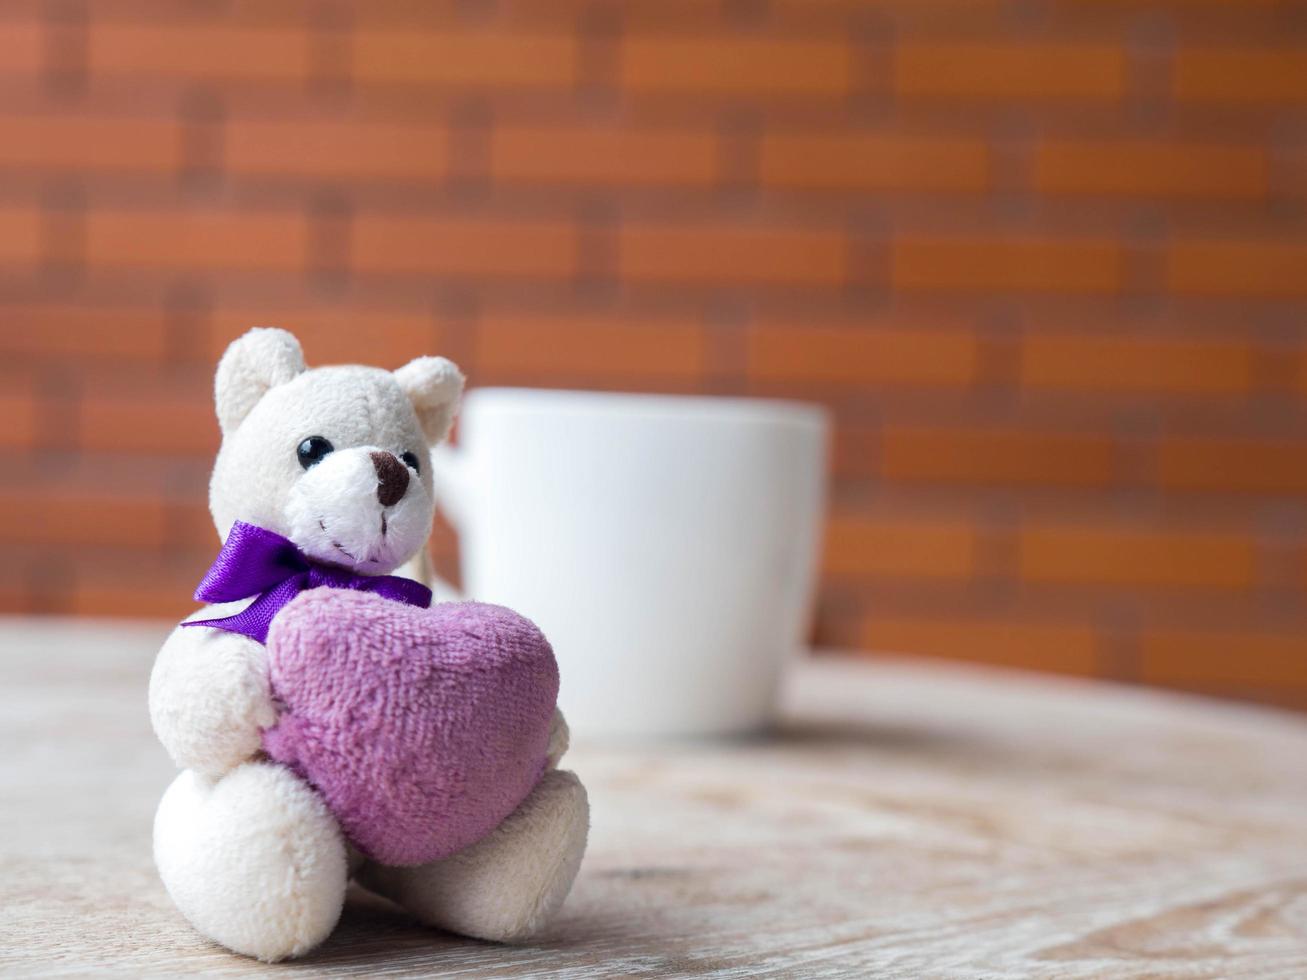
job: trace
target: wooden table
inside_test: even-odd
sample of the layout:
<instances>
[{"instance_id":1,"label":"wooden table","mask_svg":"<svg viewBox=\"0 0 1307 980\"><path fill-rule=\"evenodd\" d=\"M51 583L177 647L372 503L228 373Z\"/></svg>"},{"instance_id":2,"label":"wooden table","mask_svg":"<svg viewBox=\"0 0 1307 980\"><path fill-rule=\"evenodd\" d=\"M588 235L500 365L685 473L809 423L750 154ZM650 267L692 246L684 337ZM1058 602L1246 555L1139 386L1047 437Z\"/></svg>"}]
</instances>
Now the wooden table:
<instances>
[{"instance_id":1,"label":"wooden table","mask_svg":"<svg viewBox=\"0 0 1307 980\"><path fill-rule=\"evenodd\" d=\"M1307 720L1270 711L1103 685L906 662L815 662L793 672L782 733L770 739L633 747L578 745L569 758L593 794L593 843L573 894L552 932L528 947L508 948L454 938L420 928L379 900L355 894L335 935L317 954L293 967L269 968L227 953L193 934L171 906L150 864L151 813L173 770L148 729L145 678L163 628L9 621L0 635L0 975L173 976L203 972L232 976L279 971L293 976L978 977L1307 977Z\"/></svg>"}]
</instances>

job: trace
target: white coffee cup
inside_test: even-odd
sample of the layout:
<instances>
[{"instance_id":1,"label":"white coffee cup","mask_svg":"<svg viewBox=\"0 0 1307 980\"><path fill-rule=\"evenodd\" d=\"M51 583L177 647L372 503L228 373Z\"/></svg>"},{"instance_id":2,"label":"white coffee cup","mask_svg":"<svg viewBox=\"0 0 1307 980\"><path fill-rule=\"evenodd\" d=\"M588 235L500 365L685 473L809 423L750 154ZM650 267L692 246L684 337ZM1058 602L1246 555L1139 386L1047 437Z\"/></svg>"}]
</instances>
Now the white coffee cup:
<instances>
[{"instance_id":1,"label":"white coffee cup","mask_svg":"<svg viewBox=\"0 0 1307 980\"><path fill-rule=\"evenodd\" d=\"M824 500L827 417L820 407L768 400L491 388L471 391L462 406L458 447L440 447L432 457L439 502L459 532L463 593L469 598L506 605L536 621L554 646L562 676L560 705L576 735L694 735L748 732L768 724L784 663L802 647L810 618Z\"/></svg>"}]
</instances>

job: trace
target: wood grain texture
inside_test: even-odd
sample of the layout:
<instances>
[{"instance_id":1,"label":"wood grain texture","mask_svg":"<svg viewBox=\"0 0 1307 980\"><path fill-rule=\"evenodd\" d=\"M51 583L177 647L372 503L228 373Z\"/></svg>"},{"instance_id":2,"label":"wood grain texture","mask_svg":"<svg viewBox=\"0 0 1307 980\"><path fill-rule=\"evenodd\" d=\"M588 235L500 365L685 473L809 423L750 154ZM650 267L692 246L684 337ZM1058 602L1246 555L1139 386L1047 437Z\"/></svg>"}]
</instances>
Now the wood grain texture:
<instances>
[{"instance_id":1,"label":"wood grain texture","mask_svg":"<svg viewBox=\"0 0 1307 980\"><path fill-rule=\"evenodd\" d=\"M151 866L149 839L152 811L173 770L147 727L145 681L162 629L10 620L0 633L0 975L133 976L219 975L658 977L1299 977L1307 975L1307 720L1275 712L1091 683L899 661L817 661L794 671L782 729L774 738L729 742L604 746L579 743L568 758L590 787L594 806L591 850L560 921L540 941L515 949L459 939L422 929L380 900L354 894L338 932L317 954L291 967L270 968L229 954L194 935L171 906Z\"/></svg>"}]
</instances>

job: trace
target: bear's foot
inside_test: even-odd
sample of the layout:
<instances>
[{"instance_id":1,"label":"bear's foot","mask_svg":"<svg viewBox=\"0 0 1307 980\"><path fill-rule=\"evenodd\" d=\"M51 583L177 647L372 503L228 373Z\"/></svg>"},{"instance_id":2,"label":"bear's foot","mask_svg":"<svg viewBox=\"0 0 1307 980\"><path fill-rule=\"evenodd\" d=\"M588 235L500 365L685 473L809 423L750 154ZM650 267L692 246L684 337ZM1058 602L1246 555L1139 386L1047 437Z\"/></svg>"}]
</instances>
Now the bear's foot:
<instances>
[{"instance_id":1,"label":"bear's foot","mask_svg":"<svg viewBox=\"0 0 1307 980\"><path fill-rule=\"evenodd\" d=\"M341 914L348 877L345 843L336 822L315 792L282 765L246 762L213 783L187 769L169 787L159 805L154 824L154 856L166 889L181 912L200 933L236 952L270 962L301 955L318 945L332 930Z\"/></svg>"},{"instance_id":2,"label":"bear's foot","mask_svg":"<svg viewBox=\"0 0 1307 980\"><path fill-rule=\"evenodd\" d=\"M585 849L589 820L587 792L574 774L563 771L548 771L522 804L490 835L442 860L411 868L385 867L369 861L358 875L359 883L403 906L424 923L476 938L505 942L523 941L540 930L563 903L576 875Z\"/></svg>"}]
</instances>

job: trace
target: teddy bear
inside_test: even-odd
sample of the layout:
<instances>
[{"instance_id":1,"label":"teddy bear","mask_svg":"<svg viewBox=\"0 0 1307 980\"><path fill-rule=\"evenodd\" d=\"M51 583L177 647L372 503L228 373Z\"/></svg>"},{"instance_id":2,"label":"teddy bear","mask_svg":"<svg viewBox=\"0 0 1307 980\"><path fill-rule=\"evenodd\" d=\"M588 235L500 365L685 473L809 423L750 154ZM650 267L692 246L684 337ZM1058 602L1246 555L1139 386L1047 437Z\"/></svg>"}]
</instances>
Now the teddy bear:
<instances>
[{"instance_id":1,"label":"teddy bear","mask_svg":"<svg viewBox=\"0 0 1307 980\"><path fill-rule=\"evenodd\" d=\"M585 849L589 817L586 790L574 774L557 768L569 740L566 724L556 707L557 671L548 643L530 621L498 606L469 602L430 604L423 561L434 512L430 451L452 427L464 381L456 366L442 357L421 357L395 371L360 366L306 367L299 341L283 329L255 328L229 345L217 368L214 398L222 439L210 482L210 508L223 547L196 594L209 605L176 627L162 646L150 678L149 714L156 734L181 771L166 791L154 819L154 855L165 889L198 932L238 953L270 962L303 955L325 940L338 921L350 881L397 903L423 923L484 940L518 942L539 931L568 895Z\"/></svg>"}]
</instances>

